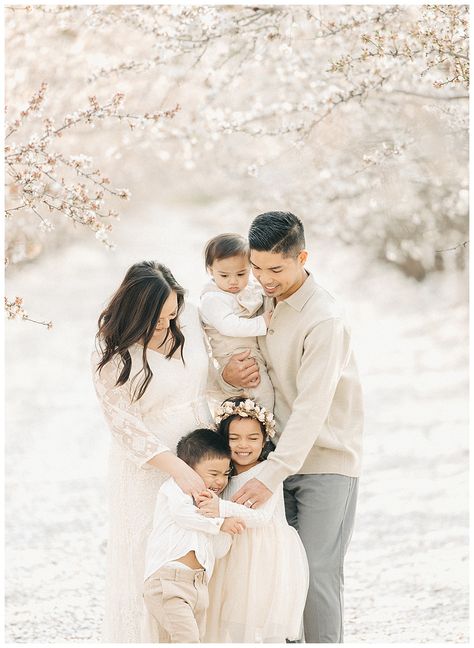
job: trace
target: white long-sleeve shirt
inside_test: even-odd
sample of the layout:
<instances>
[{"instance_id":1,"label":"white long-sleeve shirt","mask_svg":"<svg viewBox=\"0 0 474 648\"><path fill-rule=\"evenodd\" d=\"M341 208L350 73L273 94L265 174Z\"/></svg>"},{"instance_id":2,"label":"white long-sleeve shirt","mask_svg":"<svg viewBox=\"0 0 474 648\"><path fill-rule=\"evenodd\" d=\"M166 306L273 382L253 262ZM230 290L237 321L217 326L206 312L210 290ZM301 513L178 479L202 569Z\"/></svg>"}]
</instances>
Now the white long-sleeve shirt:
<instances>
[{"instance_id":1,"label":"white long-sleeve shirt","mask_svg":"<svg viewBox=\"0 0 474 648\"><path fill-rule=\"evenodd\" d=\"M213 327L220 335L237 338L242 337L255 337L261 335L265 335L267 328L263 315L253 316L263 303L263 295L260 287L250 282L240 293L235 294L226 292L220 289L214 283L209 283L204 289L201 296L199 309L204 323Z\"/></svg>"},{"instance_id":2,"label":"white long-sleeve shirt","mask_svg":"<svg viewBox=\"0 0 474 648\"><path fill-rule=\"evenodd\" d=\"M193 503L192 497L184 493L174 480L170 478L163 483L158 492L155 508L153 528L148 540L145 558L145 579L150 576L167 562L178 559L190 551L194 551L199 562L206 570L208 578L211 577L216 558L220 558L227 553L231 544L231 535L220 531L223 521L223 517L211 518L204 517Z\"/></svg>"}]
</instances>

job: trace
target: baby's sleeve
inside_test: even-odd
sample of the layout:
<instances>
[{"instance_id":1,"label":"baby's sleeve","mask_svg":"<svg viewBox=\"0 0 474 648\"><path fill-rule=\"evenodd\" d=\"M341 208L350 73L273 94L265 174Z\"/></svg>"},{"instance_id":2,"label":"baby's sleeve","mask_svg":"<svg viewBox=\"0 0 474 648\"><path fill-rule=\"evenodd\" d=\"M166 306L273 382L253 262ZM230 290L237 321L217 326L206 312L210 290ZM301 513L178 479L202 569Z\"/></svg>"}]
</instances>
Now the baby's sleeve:
<instances>
[{"instance_id":1,"label":"baby's sleeve","mask_svg":"<svg viewBox=\"0 0 474 648\"><path fill-rule=\"evenodd\" d=\"M98 354L92 353L92 371L95 390L106 420L111 430L114 439L118 442L128 458L138 466L144 468L150 468L145 464L156 455L171 450L167 446L160 442L144 423L141 414L139 403L132 400L128 382L120 386L116 385L118 370L117 362L113 359L105 365L100 372L96 371L98 359Z\"/></svg>"},{"instance_id":2,"label":"baby's sleeve","mask_svg":"<svg viewBox=\"0 0 474 648\"><path fill-rule=\"evenodd\" d=\"M251 317L250 318L240 317L233 312L231 300L217 292L210 292L203 295L200 302L200 310L203 321L211 325L222 335L230 337L255 337L265 335L267 330L267 326L263 316Z\"/></svg>"}]
</instances>

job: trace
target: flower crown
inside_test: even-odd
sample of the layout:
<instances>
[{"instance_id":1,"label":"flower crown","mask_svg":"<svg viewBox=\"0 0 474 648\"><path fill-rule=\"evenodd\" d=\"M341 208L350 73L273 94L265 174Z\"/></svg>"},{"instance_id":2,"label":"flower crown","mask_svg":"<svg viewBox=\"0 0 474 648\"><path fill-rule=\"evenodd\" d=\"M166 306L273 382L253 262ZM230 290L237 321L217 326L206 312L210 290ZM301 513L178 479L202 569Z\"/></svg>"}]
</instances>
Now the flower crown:
<instances>
[{"instance_id":1,"label":"flower crown","mask_svg":"<svg viewBox=\"0 0 474 648\"><path fill-rule=\"evenodd\" d=\"M275 433L275 422L273 413L267 411L265 407L258 405L250 399L236 403L229 401L225 401L216 409L215 416L216 425L220 423L231 416L236 415L243 418L252 418L257 420L262 423L269 438L273 437Z\"/></svg>"}]
</instances>

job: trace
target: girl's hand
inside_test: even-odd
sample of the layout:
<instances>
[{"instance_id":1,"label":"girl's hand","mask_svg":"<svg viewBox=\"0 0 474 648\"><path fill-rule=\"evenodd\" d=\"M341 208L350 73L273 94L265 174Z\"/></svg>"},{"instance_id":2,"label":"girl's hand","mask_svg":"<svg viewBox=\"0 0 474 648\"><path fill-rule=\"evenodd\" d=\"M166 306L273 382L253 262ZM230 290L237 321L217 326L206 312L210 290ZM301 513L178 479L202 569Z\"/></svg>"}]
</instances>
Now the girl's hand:
<instances>
[{"instance_id":1,"label":"girl's hand","mask_svg":"<svg viewBox=\"0 0 474 648\"><path fill-rule=\"evenodd\" d=\"M209 490L210 498L203 499L200 503L197 503L197 505L201 514L207 517L219 517L219 499L217 495Z\"/></svg>"},{"instance_id":2,"label":"girl's hand","mask_svg":"<svg viewBox=\"0 0 474 648\"><path fill-rule=\"evenodd\" d=\"M245 530L246 526L244 521L238 518L232 517L228 517L230 518L225 518L220 530L231 535L236 535L241 533Z\"/></svg>"},{"instance_id":3,"label":"girl's hand","mask_svg":"<svg viewBox=\"0 0 474 648\"><path fill-rule=\"evenodd\" d=\"M195 505L199 507L202 503L207 502L212 498L212 494L213 494L210 490L206 489L200 493L194 498L195 500Z\"/></svg>"}]
</instances>

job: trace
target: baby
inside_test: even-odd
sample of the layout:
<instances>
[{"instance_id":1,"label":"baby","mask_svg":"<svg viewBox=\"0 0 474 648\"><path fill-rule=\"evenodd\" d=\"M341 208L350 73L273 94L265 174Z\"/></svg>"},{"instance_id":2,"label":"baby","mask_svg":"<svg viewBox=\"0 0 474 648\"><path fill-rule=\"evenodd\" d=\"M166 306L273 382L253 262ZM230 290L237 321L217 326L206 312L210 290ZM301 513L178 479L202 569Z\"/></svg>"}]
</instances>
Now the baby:
<instances>
[{"instance_id":1,"label":"baby","mask_svg":"<svg viewBox=\"0 0 474 648\"><path fill-rule=\"evenodd\" d=\"M222 234L211 239L207 244L204 252L206 268L213 280L205 286L201 294L200 307L201 320L211 346L213 356L221 371L227 363L231 355L250 349L251 355L257 362L261 380L257 387L245 391L245 395L261 403L269 411L273 411L274 399L274 391L266 369L264 360L258 347L257 336L265 336L272 314L269 310L260 315L256 314L263 306L263 294L259 285L249 279L250 272L249 249L247 239L237 234ZM211 396L219 403L230 394L224 394L217 386Z\"/></svg>"}]
</instances>

